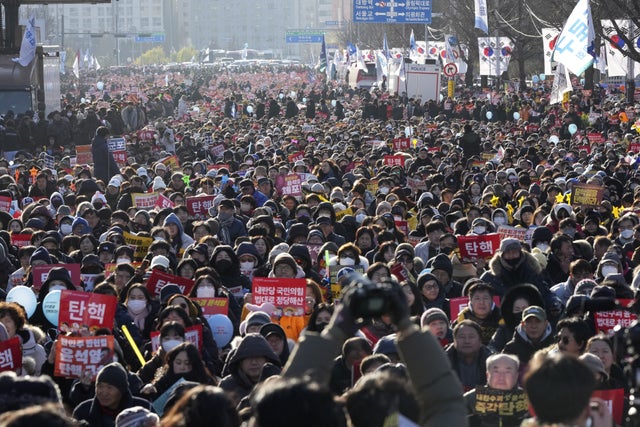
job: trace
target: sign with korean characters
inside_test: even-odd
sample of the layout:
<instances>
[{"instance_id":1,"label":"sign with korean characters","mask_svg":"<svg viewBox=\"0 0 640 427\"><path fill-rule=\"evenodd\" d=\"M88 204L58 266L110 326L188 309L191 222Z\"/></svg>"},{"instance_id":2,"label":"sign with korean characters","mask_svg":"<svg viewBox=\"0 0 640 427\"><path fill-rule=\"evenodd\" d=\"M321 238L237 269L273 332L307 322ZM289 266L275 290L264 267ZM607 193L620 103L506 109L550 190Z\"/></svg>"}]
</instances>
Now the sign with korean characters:
<instances>
[{"instance_id":1,"label":"sign with korean characters","mask_svg":"<svg viewBox=\"0 0 640 427\"><path fill-rule=\"evenodd\" d=\"M189 298L194 302L198 304L202 308L203 316L209 316L213 315L218 314L228 315L228 310L229 302L228 298L224 297L216 297L212 298Z\"/></svg>"},{"instance_id":2,"label":"sign with korean characters","mask_svg":"<svg viewBox=\"0 0 640 427\"><path fill-rule=\"evenodd\" d=\"M259 305L267 302L272 304L285 316L300 316L304 315L306 291L306 279L274 278L254 277L252 282L253 300L254 304Z\"/></svg>"},{"instance_id":3,"label":"sign with korean characters","mask_svg":"<svg viewBox=\"0 0 640 427\"><path fill-rule=\"evenodd\" d=\"M394 151L400 151L409 150L411 147L410 139L408 138L394 138L393 141L393 145Z\"/></svg>"},{"instance_id":4,"label":"sign with korean characters","mask_svg":"<svg viewBox=\"0 0 640 427\"><path fill-rule=\"evenodd\" d=\"M594 318L596 327L596 331L600 331L608 334L613 331L614 328L617 324L624 328L628 327L637 319L637 315L628 310L620 309L619 310L601 311L595 311ZM620 299L619 302L622 307L628 306L633 300L629 299Z\"/></svg>"},{"instance_id":5,"label":"sign with korean characters","mask_svg":"<svg viewBox=\"0 0 640 427\"><path fill-rule=\"evenodd\" d=\"M69 272L72 283L77 287L79 287L81 282L81 268L80 264L73 263L75 264L54 264L40 265L33 268L32 272L33 282L33 286L34 290L39 290L42 286L42 285L46 280L51 269L60 267L64 268Z\"/></svg>"},{"instance_id":6,"label":"sign with korean characters","mask_svg":"<svg viewBox=\"0 0 640 427\"><path fill-rule=\"evenodd\" d=\"M500 236L497 232L491 234L482 235L460 236L458 238L458 246L460 250L460 255L462 259L483 258L491 258L499 248L500 244Z\"/></svg>"},{"instance_id":7,"label":"sign with korean characters","mask_svg":"<svg viewBox=\"0 0 640 427\"><path fill-rule=\"evenodd\" d=\"M300 175L296 173L292 173L284 176L280 183L281 184L279 190L282 195L290 195L296 197L302 197L302 179Z\"/></svg>"},{"instance_id":8,"label":"sign with korean characters","mask_svg":"<svg viewBox=\"0 0 640 427\"><path fill-rule=\"evenodd\" d=\"M384 155L384 164L390 166L399 166L404 167L405 161L405 157L402 155Z\"/></svg>"},{"instance_id":9,"label":"sign with korean characters","mask_svg":"<svg viewBox=\"0 0 640 427\"><path fill-rule=\"evenodd\" d=\"M114 321L117 304L117 298L113 296L77 291L62 290L60 298L59 321L58 325L60 330L64 332L78 332L82 330L92 330L100 328L112 329L114 325Z\"/></svg>"},{"instance_id":10,"label":"sign with korean characters","mask_svg":"<svg viewBox=\"0 0 640 427\"><path fill-rule=\"evenodd\" d=\"M0 342L0 372L5 371L15 371L22 367L22 345L19 336L12 337L13 338Z\"/></svg>"},{"instance_id":11,"label":"sign with korean characters","mask_svg":"<svg viewBox=\"0 0 640 427\"><path fill-rule=\"evenodd\" d=\"M572 188L570 202L571 206L593 207L597 207L601 204L604 192L604 188L602 186L594 184L589 184L575 183Z\"/></svg>"},{"instance_id":12,"label":"sign with korean characters","mask_svg":"<svg viewBox=\"0 0 640 427\"><path fill-rule=\"evenodd\" d=\"M468 295L463 297L450 298L450 320L455 321L459 314L463 310L469 305L469 299ZM493 296L493 301L496 306L500 307L500 297L497 295Z\"/></svg>"},{"instance_id":13,"label":"sign with korean characters","mask_svg":"<svg viewBox=\"0 0 640 427\"><path fill-rule=\"evenodd\" d=\"M92 151L91 150L91 145L80 145L76 147L76 165L84 165L93 163Z\"/></svg>"},{"instance_id":14,"label":"sign with korean characters","mask_svg":"<svg viewBox=\"0 0 640 427\"><path fill-rule=\"evenodd\" d=\"M185 328L185 338L187 342L190 342L196 346L200 352L202 352L203 338L202 325L197 324L190 327ZM150 336L152 348L152 351L155 353L158 349L160 345L160 331L151 332Z\"/></svg>"},{"instance_id":15,"label":"sign with korean characters","mask_svg":"<svg viewBox=\"0 0 640 427\"><path fill-rule=\"evenodd\" d=\"M149 237L144 237L138 236L132 233L124 231L123 236L126 244L132 248L134 252L134 261L142 261L147 254L149 246L153 243L153 238Z\"/></svg>"},{"instance_id":16,"label":"sign with korean characters","mask_svg":"<svg viewBox=\"0 0 640 427\"><path fill-rule=\"evenodd\" d=\"M193 280L177 276L154 269L147 281L146 289L154 296L159 296L162 288L169 284L174 284L179 287L182 295L188 295L195 284Z\"/></svg>"},{"instance_id":17,"label":"sign with korean characters","mask_svg":"<svg viewBox=\"0 0 640 427\"><path fill-rule=\"evenodd\" d=\"M158 196L158 192L152 193L131 193L132 203L137 209L150 210L156 207Z\"/></svg>"},{"instance_id":18,"label":"sign with korean characters","mask_svg":"<svg viewBox=\"0 0 640 427\"><path fill-rule=\"evenodd\" d=\"M208 214L208 209L214 205L214 195L207 195L205 196L188 197L185 204L190 215L197 219L204 219Z\"/></svg>"},{"instance_id":19,"label":"sign with korean characters","mask_svg":"<svg viewBox=\"0 0 640 427\"><path fill-rule=\"evenodd\" d=\"M94 380L100 369L113 361L114 353L114 336L110 335L78 337L72 337L60 335L57 341L55 350L56 354L54 369L54 376L70 378L81 378L86 372L90 372Z\"/></svg>"},{"instance_id":20,"label":"sign with korean characters","mask_svg":"<svg viewBox=\"0 0 640 427\"><path fill-rule=\"evenodd\" d=\"M512 390L499 390L491 388L487 386L476 387L476 403L473 412L483 418L489 415L497 416L498 425L520 425L517 421L527 417L528 411L528 405L524 390L520 389ZM506 421L512 419L515 424Z\"/></svg>"}]
</instances>

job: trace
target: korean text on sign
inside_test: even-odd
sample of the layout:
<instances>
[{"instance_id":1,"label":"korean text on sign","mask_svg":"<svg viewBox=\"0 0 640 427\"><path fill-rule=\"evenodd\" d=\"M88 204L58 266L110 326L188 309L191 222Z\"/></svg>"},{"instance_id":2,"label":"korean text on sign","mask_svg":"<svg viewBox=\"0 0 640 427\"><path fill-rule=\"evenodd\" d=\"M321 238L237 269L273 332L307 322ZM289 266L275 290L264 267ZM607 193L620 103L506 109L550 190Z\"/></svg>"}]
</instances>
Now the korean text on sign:
<instances>
[{"instance_id":1,"label":"korean text on sign","mask_svg":"<svg viewBox=\"0 0 640 427\"><path fill-rule=\"evenodd\" d=\"M215 196L211 195L206 196L188 197L185 204L190 215L196 218L204 218L208 213L208 209L214 205L213 199L214 201Z\"/></svg>"},{"instance_id":2,"label":"korean text on sign","mask_svg":"<svg viewBox=\"0 0 640 427\"><path fill-rule=\"evenodd\" d=\"M224 297L217 297L213 298L191 298L191 300L199 305L202 309L204 316L209 316L213 315L218 314L228 315L228 308L229 302L228 298Z\"/></svg>"},{"instance_id":3,"label":"korean text on sign","mask_svg":"<svg viewBox=\"0 0 640 427\"><path fill-rule=\"evenodd\" d=\"M192 280L177 276L154 269L147 281L146 289L154 296L159 296L162 288L168 284L175 284L180 288L181 294L188 295L191 291L194 285L194 281Z\"/></svg>"},{"instance_id":4,"label":"korean text on sign","mask_svg":"<svg viewBox=\"0 0 640 427\"><path fill-rule=\"evenodd\" d=\"M20 338L17 336L10 339L0 342L0 372L5 371L15 371L22 367L22 355L21 342Z\"/></svg>"},{"instance_id":5,"label":"korean text on sign","mask_svg":"<svg viewBox=\"0 0 640 427\"><path fill-rule=\"evenodd\" d=\"M390 166L399 166L404 167L405 159L405 157L401 155L385 155L384 158L384 164Z\"/></svg>"},{"instance_id":6,"label":"korean text on sign","mask_svg":"<svg viewBox=\"0 0 640 427\"><path fill-rule=\"evenodd\" d=\"M499 248L500 244L500 235L496 233L478 236L460 236L458 239L458 244L460 251L460 255L462 259L481 258L491 258Z\"/></svg>"},{"instance_id":7,"label":"korean text on sign","mask_svg":"<svg viewBox=\"0 0 640 427\"><path fill-rule=\"evenodd\" d=\"M186 341L192 343L197 347L200 352L202 351L203 335L202 329L202 325L194 325L185 329L185 337ZM155 353L158 349L160 345L160 332L152 332L150 335L152 350Z\"/></svg>"},{"instance_id":8,"label":"korean text on sign","mask_svg":"<svg viewBox=\"0 0 640 427\"><path fill-rule=\"evenodd\" d=\"M80 378L87 372L91 373L94 379L101 368L113 361L114 336L109 335L104 336L74 337L60 336L57 342L56 349L56 356L54 372L55 376L71 378Z\"/></svg>"},{"instance_id":9,"label":"korean text on sign","mask_svg":"<svg viewBox=\"0 0 640 427\"><path fill-rule=\"evenodd\" d=\"M113 329L115 314L117 306L117 298L113 296L84 292L63 290L60 299L59 328L63 331L79 331L82 329L106 328Z\"/></svg>"},{"instance_id":10,"label":"korean text on sign","mask_svg":"<svg viewBox=\"0 0 640 427\"><path fill-rule=\"evenodd\" d=\"M305 279L260 278L255 276L253 279L253 302L258 305L268 302L282 310L282 315L303 315L306 295L306 283Z\"/></svg>"}]
</instances>

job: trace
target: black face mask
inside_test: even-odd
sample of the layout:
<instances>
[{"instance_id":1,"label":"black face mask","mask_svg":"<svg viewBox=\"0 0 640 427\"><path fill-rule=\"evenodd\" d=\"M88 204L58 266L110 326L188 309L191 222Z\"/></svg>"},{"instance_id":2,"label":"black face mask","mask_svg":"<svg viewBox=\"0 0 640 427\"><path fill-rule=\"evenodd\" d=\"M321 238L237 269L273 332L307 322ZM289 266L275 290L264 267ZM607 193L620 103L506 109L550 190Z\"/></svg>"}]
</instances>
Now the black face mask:
<instances>
[{"instance_id":1,"label":"black face mask","mask_svg":"<svg viewBox=\"0 0 640 427\"><path fill-rule=\"evenodd\" d=\"M218 272L223 274L228 272L231 268L233 263L229 260L223 259L224 260L220 260L215 263L215 268Z\"/></svg>"},{"instance_id":2,"label":"black face mask","mask_svg":"<svg viewBox=\"0 0 640 427\"><path fill-rule=\"evenodd\" d=\"M297 217L297 221L304 224L309 224L311 221L310 217L306 216L299 216L301 217Z\"/></svg>"},{"instance_id":3,"label":"black face mask","mask_svg":"<svg viewBox=\"0 0 640 427\"><path fill-rule=\"evenodd\" d=\"M510 266L513 267L517 266L519 262L520 262L522 257L517 257L519 258L512 259L506 260L508 259L503 260Z\"/></svg>"},{"instance_id":4,"label":"black face mask","mask_svg":"<svg viewBox=\"0 0 640 427\"><path fill-rule=\"evenodd\" d=\"M131 225L132 231L136 232L145 231L147 232L150 231L150 226L146 225L141 225L136 223L132 223Z\"/></svg>"},{"instance_id":5,"label":"black face mask","mask_svg":"<svg viewBox=\"0 0 640 427\"><path fill-rule=\"evenodd\" d=\"M440 252L444 254L449 255L453 252L453 248L442 248L441 247Z\"/></svg>"},{"instance_id":6,"label":"black face mask","mask_svg":"<svg viewBox=\"0 0 640 427\"><path fill-rule=\"evenodd\" d=\"M328 324L329 323L322 322L320 323L316 323L316 331L319 333L323 331L324 329Z\"/></svg>"}]
</instances>

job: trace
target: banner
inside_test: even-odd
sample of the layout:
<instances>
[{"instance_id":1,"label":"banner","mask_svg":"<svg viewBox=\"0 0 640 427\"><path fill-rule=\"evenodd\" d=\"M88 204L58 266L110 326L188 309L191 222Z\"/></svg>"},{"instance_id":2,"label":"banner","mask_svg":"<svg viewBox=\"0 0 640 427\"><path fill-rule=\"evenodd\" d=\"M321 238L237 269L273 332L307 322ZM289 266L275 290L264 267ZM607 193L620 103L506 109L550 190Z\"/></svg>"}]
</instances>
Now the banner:
<instances>
[{"instance_id":1,"label":"banner","mask_svg":"<svg viewBox=\"0 0 640 427\"><path fill-rule=\"evenodd\" d=\"M127 165L127 159L128 161L127 152L125 151L115 151L110 154L112 154L115 161L118 165L120 167L128 166Z\"/></svg>"},{"instance_id":2,"label":"banner","mask_svg":"<svg viewBox=\"0 0 640 427\"><path fill-rule=\"evenodd\" d=\"M474 409L474 413L482 417L494 415L500 418L499 425L520 425L518 421L527 417L528 411L528 405L526 396L523 389L509 390L500 390L492 388L488 386L478 386L476 389L476 403Z\"/></svg>"},{"instance_id":3,"label":"banner","mask_svg":"<svg viewBox=\"0 0 640 427\"><path fill-rule=\"evenodd\" d=\"M159 208L160 209L168 208L172 208L176 205L170 199L162 194L158 193L158 196L156 200L155 207Z\"/></svg>"},{"instance_id":4,"label":"banner","mask_svg":"<svg viewBox=\"0 0 640 427\"><path fill-rule=\"evenodd\" d=\"M158 297L163 286L170 284L174 284L179 287L182 295L188 295L191 291L194 285L194 281L157 270L153 270L147 281L146 287L150 294Z\"/></svg>"},{"instance_id":5,"label":"banner","mask_svg":"<svg viewBox=\"0 0 640 427\"><path fill-rule=\"evenodd\" d=\"M114 353L114 336L110 335L81 337L71 337L60 335L57 342L55 350L56 354L54 369L54 376L70 378L81 378L87 372L91 372L93 381L100 369L113 361Z\"/></svg>"},{"instance_id":6,"label":"banner","mask_svg":"<svg viewBox=\"0 0 640 427\"><path fill-rule=\"evenodd\" d=\"M42 287L42 285L46 280L51 269L59 267L65 268L70 274L71 280L75 287L79 287L81 282L81 273L80 275L81 264L51 264L35 266L32 271L33 289L37 291Z\"/></svg>"},{"instance_id":7,"label":"banner","mask_svg":"<svg viewBox=\"0 0 640 427\"><path fill-rule=\"evenodd\" d=\"M113 329L115 314L117 306L117 297L80 291L62 290L60 298L60 305L58 323L59 329L63 332L78 332L85 329L90 330L101 328Z\"/></svg>"},{"instance_id":8,"label":"banner","mask_svg":"<svg viewBox=\"0 0 640 427\"><path fill-rule=\"evenodd\" d=\"M608 334L613 330L616 325L619 325L624 328L629 327L637 318L636 314L624 309L618 309L620 310L600 311L595 311L594 316L596 331L597 332L601 331ZM619 302L622 307L628 306L634 300L630 299L620 299Z\"/></svg>"},{"instance_id":9,"label":"banner","mask_svg":"<svg viewBox=\"0 0 640 427\"><path fill-rule=\"evenodd\" d=\"M77 145L76 148L76 165L85 165L93 163L92 151L91 150L91 145Z\"/></svg>"},{"instance_id":10,"label":"banner","mask_svg":"<svg viewBox=\"0 0 640 427\"><path fill-rule=\"evenodd\" d=\"M347 208L336 212L336 221L340 221L346 215L353 215L353 211L352 208Z\"/></svg>"},{"instance_id":11,"label":"banner","mask_svg":"<svg viewBox=\"0 0 640 427\"><path fill-rule=\"evenodd\" d=\"M303 160L304 158L305 152L303 151L299 151L288 155L288 162L291 163L295 163L296 161Z\"/></svg>"},{"instance_id":12,"label":"banner","mask_svg":"<svg viewBox=\"0 0 640 427\"><path fill-rule=\"evenodd\" d=\"M30 234L13 234L12 232L11 237L11 244L19 248L30 245L32 235Z\"/></svg>"},{"instance_id":13,"label":"banner","mask_svg":"<svg viewBox=\"0 0 640 427\"><path fill-rule=\"evenodd\" d=\"M404 167L405 161L405 157L402 155L384 155L384 164L390 166L399 166Z\"/></svg>"},{"instance_id":14,"label":"banner","mask_svg":"<svg viewBox=\"0 0 640 427\"><path fill-rule=\"evenodd\" d=\"M458 246L460 250L460 255L461 259L484 258L491 258L499 248L500 244L500 235L496 233L492 234L481 235L459 236L458 239Z\"/></svg>"},{"instance_id":15,"label":"banner","mask_svg":"<svg viewBox=\"0 0 640 427\"><path fill-rule=\"evenodd\" d=\"M270 278L254 277L252 282L253 300L254 304L259 305L268 302L274 305L280 311L279 315L288 316L303 316L305 309L306 285L306 280L302 278L298 279Z\"/></svg>"},{"instance_id":16,"label":"banner","mask_svg":"<svg viewBox=\"0 0 640 427\"><path fill-rule=\"evenodd\" d=\"M145 257L147 255L149 246L153 243L153 238L149 237L141 237L129 232L123 232L123 236L125 243L133 249L134 253L134 261L142 261Z\"/></svg>"},{"instance_id":17,"label":"banner","mask_svg":"<svg viewBox=\"0 0 640 427\"><path fill-rule=\"evenodd\" d=\"M198 324L185 328L185 338L187 342L190 342L196 346L200 352L202 352L203 334L202 329L202 325ZM150 338L152 347L152 351L155 353L158 349L160 345L160 331L155 331L150 333Z\"/></svg>"},{"instance_id":18,"label":"banner","mask_svg":"<svg viewBox=\"0 0 640 427\"><path fill-rule=\"evenodd\" d=\"M508 69L511 57L511 53L513 49L513 42L507 37L483 37L478 39L480 71L480 75L499 76Z\"/></svg>"},{"instance_id":19,"label":"banner","mask_svg":"<svg viewBox=\"0 0 640 427\"><path fill-rule=\"evenodd\" d=\"M623 412L625 400L625 390L621 388L620 389L600 390L595 390L592 394L592 398L599 398L605 401L606 404L613 417L615 425L623 425L624 418L623 416Z\"/></svg>"},{"instance_id":20,"label":"banner","mask_svg":"<svg viewBox=\"0 0 640 427\"><path fill-rule=\"evenodd\" d=\"M172 170L180 168L179 167L179 160L177 156L173 155L160 160L161 164L162 163L166 166L168 170Z\"/></svg>"},{"instance_id":21,"label":"banner","mask_svg":"<svg viewBox=\"0 0 640 427\"><path fill-rule=\"evenodd\" d=\"M414 193L420 190L426 191L427 189L427 184L425 180L424 179L407 177L407 186L414 191Z\"/></svg>"},{"instance_id":22,"label":"banner","mask_svg":"<svg viewBox=\"0 0 640 427\"><path fill-rule=\"evenodd\" d=\"M498 227L497 233L500 235L500 240L503 240L507 238L514 238L521 241L525 241L525 239L528 229L524 228L518 228L510 226L502 225Z\"/></svg>"},{"instance_id":23,"label":"banner","mask_svg":"<svg viewBox=\"0 0 640 427\"><path fill-rule=\"evenodd\" d=\"M579 0L565 24L557 40L552 55L552 59L564 65L569 71L578 76L582 74L594 62L595 48L594 42L595 36L589 0Z\"/></svg>"},{"instance_id":24,"label":"banner","mask_svg":"<svg viewBox=\"0 0 640 427\"><path fill-rule=\"evenodd\" d=\"M214 201L215 195L207 195L205 196L187 197L185 203L185 204L190 215L197 219L203 219L207 217L209 208L214 205Z\"/></svg>"},{"instance_id":25,"label":"banner","mask_svg":"<svg viewBox=\"0 0 640 427\"><path fill-rule=\"evenodd\" d=\"M20 337L16 336L13 338L0 342L0 372L7 371L16 371L22 367L22 345Z\"/></svg>"},{"instance_id":26,"label":"banner","mask_svg":"<svg viewBox=\"0 0 640 427\"><path fill-rule=\"evenodd\" d=\"M489 34L488 25L488 15L487 11L486 0L474 0L475 23L474 28L479 29L488 35Z\"/></svg>"},{"instance_id":27,"label":"banner","mask_svg":"<svg viewBox=\"0 0 640 427\"><path fill-rule=\"evenodd\" d=\"M222 144L217 144L219 145L212 146L210 147L209 152L215 157L222 157L224 152L226 149L224 145Z\"/></svg>"},{"instance_id":28,"label":"banner","mask_svg":"<svg viewBox=\"0 0 640 427\"><path fill-rule=\"evenodd\" d=\"M573 207L577 206L598 208L602 201L604 191L604 187L594 184L573 183L570 199L570 205Z\"/></svg>"},{"instance_id":29,"label":"banner","mask_svg":"<svg viewBox=\"0 0 640 427\"><path fill-rule=\"evenodd\" d=\"M549 101L550 105L561 104L564 100L564 96L573 89L568 69L562 64L558 64L557 63Z\"/></svg>"},{"instance_id":30,"label":"banner","mask_svg":"<svg viewBox=\"0 0 640 427\"><path fill-rule=\"evenodd\" d=\"M108 152L125 151L126 153L126 141L124 137L110 137L107 141L108 147Z\"/></svg>"},{"instance_id":31,"label":"banner","mask_svg":"<svg viewBox=\"0 0 640 427\"><path fill-rule=\"evenodd\" d=\"M157 192L152 193L131 193L132 203L137 209L150 210L155 208L158 196Z\"/></svg>"},{"instance_id":32,"label":"banner","mask_svg":"<svg viewBox=\"0 0 640 427\"><path fill-rule=\"evenodd\" d=\"M0 210L4 211L5 212L9 212L11 208L12 200L12 198L8 196L0 196Z\"/></svg>"},{"instance_id":33,"label":"banner","mask_svg":"<svg viewBox=\"0 0 640 427\"><path fill-rule=\"evenodd\" d=\"M284 178L279 182L280 186L278 190L281 195L290 195L296 197L302 197L302 183L303 181L299 174L289 174L281 178Z\"/></svg>"},{"instance_id":34,"label":"banner","mask_svg":"<svg viewBox=\"0 0 640 427\"><path fill-rule=\"evenodd\" d=\"M544 71L546 75L553 75L558 64L552 60L552 56L553 50L557 41L560 31L554 28L542 28L542 35L544 58Z\"/></svg>"},{"instance_id":35,"label":"banner","mask_svg":"<svg viewBox=\"0 0 640 427\"><path fill-rule=\"evenodd\" d=\"M208 316L218 314L228 315L229 300L225 297L216 297L214 298L189 298L194 302L198 304L202 309L204 316Z\"/></svg>"}]
</instances>

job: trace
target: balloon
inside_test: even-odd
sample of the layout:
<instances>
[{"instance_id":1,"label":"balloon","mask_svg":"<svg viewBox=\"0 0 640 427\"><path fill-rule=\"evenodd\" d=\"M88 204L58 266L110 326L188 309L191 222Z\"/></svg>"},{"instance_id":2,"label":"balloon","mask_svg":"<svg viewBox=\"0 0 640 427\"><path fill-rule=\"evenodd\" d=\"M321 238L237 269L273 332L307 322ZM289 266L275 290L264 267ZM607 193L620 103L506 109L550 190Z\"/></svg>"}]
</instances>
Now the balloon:
<instances>
[{"instance_id":1,"label":"balloon","mask_svg":"<svg viewBox=\"0 0 640 427\"><path fill-rule=\"evenodd\" d=\"M559 137L556 135L551 135L549 138L549 142L556 144L559 142Z\"/></svg>"},{"instance_id":2,"label":"balloon","mask_svg":"<svg viewBox=\"0 0 640 427\"><path fill-rule=\"evenodd\" d=\"M337 103L336 100L331 100L331 103L332 107L336 107Z\"/></svg>"},{"instance_id":3,"label":"balloon","mask_svg":"<svg viewBox=\"0 0 640 427\"><path fill-rule=\"evenodd\" d=\"M6 297L6 302L14 302L22 306L25 310L29 319L34 313L37 305L37 301L36 296L32 289L28 287L20 285L15 287L10 290Z\"/></svg>"},{"instance_id":4,"label":"balloon","mask_svg":"<svg viewBox=\"0 0 640 427\"><path fill-rule=\"evenodd\" d=\"M514 120L518 120L520 119L520 115L519 112L514 112L513 115Z\"/></svg>"},{"instance_id":5,"label":"balloon","mask_svg":"<svg viewBox=\"0 0 640 427\"><path fill-rule=\"evenodd\" d=\"M282 93L281 92L278 96L280 100L281 98L281 101L284 97L284 94Z\"/></svg>"},{"instance_id":6,"label":"balloon","mask_svg":"<svg viewBox=\"0 0 640 427\"><path fill-rule=\"evenodd\" d=\"M304 102L302 103L306 103L307 102L307 98L305 96L302 101Z\"/></svg>"},{"instance_id":7,"label":"balloon","mask_svg":"<svg viewBox=\"0 0 640 427\"><path fill-rule=\"evenodd\" d=\"M254 109L253 110L253 106L249 105L246 107L246 111L249 113L253 113Z\"/></svg>"},{"instance_id":8,"label":"balloon","mask_svg":"<svg viewBox=\"0 0 640 427\"><path fill-rule=\"evenodd\" d=\"M291 91L290 94L291 98L296 98L296 93L295 91Z\"/></svg>"},{"instance_id":9,"label":"balloon","mask_svg":"<svg viewBox=\"0 0 640 427\"><path fill-rule=\"evenodd\" d=\"M221 314L214 314L207 319L209 325L212 331L213 337L219 349L226 346L231 340L233 336L233 325L228 316Z\"/></svg>"},{"instance_id":10,"label":"balloon","mask_svg":"<svg viewBox=\"0 0 640 427\"><path fill-rule=\"evenodd\" d=\"M537 75L533 75L532 77L532 81L535 85L536 84L539 82L539 77Z\"/></svg>"},{"instance_id":11,"label":"balloon","mask_svg":"<svg viewBox=\"0 0 640 427\"><path fill-rule=\"evenodd\" d=\"M491 111L487 111L486 114L486 118L489 120L491 120L493 116L493 113Z\"/></svg>"},{"instance_id":12,"label":"balloon","mask_svg":"<svg viewBox=\"0 0 640 427\"><path fill-rule=\"evenodd\" d=\"M102 91L104 88L104 82L100 81L96 84L98 90Z\"/></svg>"},{"instance_id":13,"label":"balloon","mask_svg":"<svg viewBox=\"0 0 640 427\"><path fill-rule=\"evenodd\" d=\"M572 123L568 127L568 129L571 135L575 134L576 133L578 129L577 125Z\"/></svg>"},{"instance_id":14,"label":"balloon","mask_svg":"<svg viewBox=\"0 0 640 427\"><path fill-rule=\"evenodd\" d=\"M42 307L44 315L48 321L54 325L58 325L59 311L60 306L61 290L53 290L46 295L42 303Z\"/></svg>"},{"instance_id":15,"label":"balloon","mask_svg":"<svg viewBox=\"0 0 640 427\"><path fill-rule=\"evenodd\" d=\"M540 81L545 81L546 77L547 76L543 73L542 72L539 76Z\"/></svg>"},{"instance_id":16,"label":"balloon","mask_svg":"<svg viewBox=\"0 0 640 427\"><path fill-rule=\"evenodd\" d=\"M196 105L197 106L193 106L192 109L193 112L199 112L200 110L198 106Z\"/></svg>"}]
</instances>

